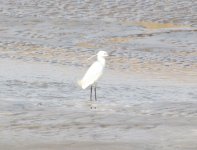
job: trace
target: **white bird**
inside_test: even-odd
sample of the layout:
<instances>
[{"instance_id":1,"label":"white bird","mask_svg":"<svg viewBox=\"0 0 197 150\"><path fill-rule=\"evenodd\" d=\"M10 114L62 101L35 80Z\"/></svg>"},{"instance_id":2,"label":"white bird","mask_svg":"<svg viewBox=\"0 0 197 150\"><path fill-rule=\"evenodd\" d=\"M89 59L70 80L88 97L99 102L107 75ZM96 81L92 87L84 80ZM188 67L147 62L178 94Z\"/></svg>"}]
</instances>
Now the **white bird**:
<instances>
[{"instance_id":1,"label":"white bird","mask_svg":"<svg viewBox=\"0 0 197 150\"><path fill-rule=\"evenodd\" d=\"M96 81L100 78L103 73L103 72L105 65L105 57L109 56L108 55L108 53L104 51L100 51L94 56L97 56L97 61L94 62L87 71L84 76L79 82L79 85L83 88L81 89L86 89L87 87L91 85L90 94L90 100L92 100L92 89L94 83L95 99L96 100L97 100L96 93Z\"/></svg>"}]
</instances>

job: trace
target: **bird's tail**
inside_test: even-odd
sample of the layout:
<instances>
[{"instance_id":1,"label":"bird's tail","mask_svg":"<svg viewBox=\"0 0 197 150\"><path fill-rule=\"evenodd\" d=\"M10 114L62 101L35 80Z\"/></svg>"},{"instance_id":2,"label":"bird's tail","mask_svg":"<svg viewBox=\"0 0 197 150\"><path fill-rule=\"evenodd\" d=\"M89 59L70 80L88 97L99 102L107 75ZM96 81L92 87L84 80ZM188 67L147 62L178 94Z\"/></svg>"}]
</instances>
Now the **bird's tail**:
<instances>
[{"instance_id":1,"label":"bird's tail","mask_svg":"<svg viewBox=\"0 0 197 150\"><path fill-rule=\"evenodd\" d=\"M78 82L77 82L79 86L83 89L85 89L87 87L83 82L83 80L78 80Z\"/></svg>"},{"instance_id":2,"label":"bird's tail","mask_svg":"<svg viewBox=\"0 0 197 150\"><path fill-rule=\"evenodd\" d=\"M80 87L82 87L82 80L78 80L77 82Z\"/></svg>"}]
</instances>

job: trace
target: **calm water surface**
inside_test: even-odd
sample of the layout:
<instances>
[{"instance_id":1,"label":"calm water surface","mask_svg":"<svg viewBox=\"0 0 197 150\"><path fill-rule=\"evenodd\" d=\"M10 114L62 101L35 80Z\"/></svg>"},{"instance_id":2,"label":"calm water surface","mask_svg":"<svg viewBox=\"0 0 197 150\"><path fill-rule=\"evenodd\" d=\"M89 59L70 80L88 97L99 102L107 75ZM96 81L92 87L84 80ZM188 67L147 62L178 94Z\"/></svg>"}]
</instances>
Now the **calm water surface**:
<instances>
[{"instance_id":1,"label":"calm water surface","mask_svg":"<svg viewBox=\"0 0 197 150\"><path fill-rule=\"evenodd\" d=\"M158 2L154 0L148 1L105 1L101 2L95 1L64 1L60 0L48 1L44 0L34 1L30 0L12 1L0 1L0 103L0 147L9 149L13 146L25 146L38 143L53 144L60 144L69 141L117 142L128 143L136 145L146 145L138 149L184 149L193 150L197 148L196 142L197 134L197 41L197 18L196 13L197 5L196 1L168 1ZM86 59L100 50L104 50L110 53L104 75L98 84L98 102L89 102L89 89L81 90L76 83L82 76L87 68L94 60L89 61ZM90 109L93 105L97 109Z\"/></svg>"}]
</instances>

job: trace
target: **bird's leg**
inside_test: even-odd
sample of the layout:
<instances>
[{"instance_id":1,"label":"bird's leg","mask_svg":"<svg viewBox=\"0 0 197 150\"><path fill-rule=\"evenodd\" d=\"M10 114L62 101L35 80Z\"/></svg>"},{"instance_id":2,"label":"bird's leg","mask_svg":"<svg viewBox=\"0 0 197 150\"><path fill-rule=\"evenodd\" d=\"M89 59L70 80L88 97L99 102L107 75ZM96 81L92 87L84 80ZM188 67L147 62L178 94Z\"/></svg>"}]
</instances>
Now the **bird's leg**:
<instances>
[{"instance_id":1,"label":"bird's leg","mask_svg":"<svg viewBox=\"0 0 197 150\"><path fill-rule=\"evenodd\" d=\"M95 101L97 101L96 90L96 83L94 84L95 96Z\"/></svg>"},{"instance_id":2,"label":"bird's leg","mask_svg":"<svg viewBox=\"0 0 197 150\"><path fill-rule=\"evenodd\" d=\"M90 95L90 101L92 101L92 86L91 84Z\"/></svg>"}]
</instances>

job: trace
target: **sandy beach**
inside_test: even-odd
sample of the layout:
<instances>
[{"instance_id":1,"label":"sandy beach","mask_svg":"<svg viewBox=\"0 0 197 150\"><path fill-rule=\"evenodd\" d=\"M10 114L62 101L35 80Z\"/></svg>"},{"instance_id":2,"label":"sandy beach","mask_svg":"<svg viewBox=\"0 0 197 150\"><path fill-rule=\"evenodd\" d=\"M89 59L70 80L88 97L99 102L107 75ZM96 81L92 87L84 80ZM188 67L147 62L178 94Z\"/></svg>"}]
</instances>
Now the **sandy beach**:
<instances>
[{"instance_id":1,"label":"sandy beach","mask_svg":"<svg viewBox=\"0 0 197 150\"><path fill-rule=\"evenodd\" d=\"M0 149L7 150L104 150L196 150L197 128L197 35L196 1L168 1L158 2L154 0L148 1L68 1L56 0L52 1L40 0L0 1L0 111ZM101 50L106 50L110 55L106 61L106 68L97 88L98 101L89 102L89 89L83 90L76 84L95 59L86 60Z\"/></svg>"}]
</instances>

